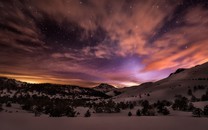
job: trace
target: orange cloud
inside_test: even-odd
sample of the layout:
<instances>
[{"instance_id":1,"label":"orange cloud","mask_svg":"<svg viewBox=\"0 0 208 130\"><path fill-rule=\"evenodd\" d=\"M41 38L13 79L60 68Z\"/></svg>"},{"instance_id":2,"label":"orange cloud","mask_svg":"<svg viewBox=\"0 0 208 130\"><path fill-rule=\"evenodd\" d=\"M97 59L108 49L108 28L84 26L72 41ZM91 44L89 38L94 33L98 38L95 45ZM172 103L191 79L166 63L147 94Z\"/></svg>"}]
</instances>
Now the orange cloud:
<instances>
[{"instance_id":1,"label":"orange cloud","mask_svg":"<svg viewBox=\"0 0 208 130\"><path fill-rule=\"evenodd\" d=\"M198 7L187 13L185 18L186 20L186 24L184 27L178 28L168 33L164 34L165 35L153 43L154 45L154 51L151 56L144 60L144 64L148 64L147 65L144 71L158 70L165 69L173 68L175 69L179 67L191 67L195 65L203 63L207 61L208 61L207 54L208 56L208 52L207 50L208 48L207 43L208 45L208 40L207 36L208 32L207 27L208 29L208 19L206 16L208 15L208 11L204 11L202 8ZM202 15L197 15L200 14Z\"/></svg>"}]
</instances>

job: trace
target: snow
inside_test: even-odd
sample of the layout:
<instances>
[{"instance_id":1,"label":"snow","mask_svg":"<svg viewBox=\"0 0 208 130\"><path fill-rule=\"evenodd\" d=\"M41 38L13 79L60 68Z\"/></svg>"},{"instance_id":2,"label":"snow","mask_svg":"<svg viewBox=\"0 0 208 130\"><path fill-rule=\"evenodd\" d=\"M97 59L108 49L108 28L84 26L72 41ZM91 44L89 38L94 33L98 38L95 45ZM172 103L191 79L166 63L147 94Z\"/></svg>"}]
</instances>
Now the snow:
<instances>
[{"instance_id":1,"label":"snow","mask_svg":"<svg viewBox=\"0 0 208 130\"><path fill-rule=\"evenodd\" d=\"M200 102L194 102L193 104L195 107L203 109L204 107L204 106L208 105L208 101L202 101Z\"/></svg>"},{"instance_id":2,"label":"snow","mask_svg":"<svg viewBox=\"0 0 208 130\"><path fill-rule=\"evenodd\" d=\"M101 84L93 88L94 90L102 92L107 93L111 91L117 90L118 89L113 86L105 83L101 83Z\"/></svg>"},{"instance_id":3,"label":"snow","mask_svg":"<svg viewBox=\"0 0 208 130\"><path fill-rule=\"evenodd\" d=\"M114 129L123 130L154 130L152 129L159 130L176 130L176 129L180 130L184 129L193 130L208 130L208 118L200 118L192 117L191 112L173 111L174 110L169 111L172 113L168 116L141 116L139 117L135 116L136 110L140 107L136 107L133 109L122 110L121 113L117 113L105 114L107 113L98 114L94 113L90 109L92 116L85 119L84 114L89 108L83 107L77 107L76 110L81 114L77 117L64 117L54 118L44 114L39 117L35 117L33 113L29 113L23 110L21 110L19 104L12 104L12 107L7 107L3 106L4 110L0 114L0 129L3 130L61 130L116 130ZM130 110L134 116L128 117L127 114ZM207 102L198 102L198 104L203 104Z\"/></svg>"},{"instance_id":4,"label":"snow","mask_svg":"<svg viewBox=\"0 0 208 130\"><path fill-rule=\"evenodd\" d=\"M115 97L115 101L129 101L148 100L154 102L158 100L168 100L173 101L176 94L177 95L181 95L189 98L190 99L191 97L187 95L188 89L192 89L193 95L199 98L205 93L208 87L208 74L207 76L208 68L208 63L205 63L205 64L188 69L176 74L172 74L172 75L166 78L156 82L152 83L150 82L141 84L141 85L128 88L125 88L118 90L123 93ZM195 92L193 91L195 86L200 86L198 85L206 87L203 89L199 89ZM146 96L149 92L150 96Z\"/></svg>"},{"instance_id":5,"label":"snow","mask_svg":"<svg viewBox=\"0 0 208 130\"><path fill-rule=\"evenodd\" d=\"M184 129L193 130L207 130L208 128L208 118L198 118L183 116L178 117L174 116L164 116L146 117L142 116L142 117L131 116L133 117L123 116L98 116L86 118L82 117L69 118L67 117L53 118L43 115L39 117L34 117L34 115L30 113L9 113L1 112L0 115L0 126L1 130L59 130L113 130L117 129L120 130L151 130L155 129L156 130L176 130L176 129L180 130Z\"/></svg>"}]
</instances>

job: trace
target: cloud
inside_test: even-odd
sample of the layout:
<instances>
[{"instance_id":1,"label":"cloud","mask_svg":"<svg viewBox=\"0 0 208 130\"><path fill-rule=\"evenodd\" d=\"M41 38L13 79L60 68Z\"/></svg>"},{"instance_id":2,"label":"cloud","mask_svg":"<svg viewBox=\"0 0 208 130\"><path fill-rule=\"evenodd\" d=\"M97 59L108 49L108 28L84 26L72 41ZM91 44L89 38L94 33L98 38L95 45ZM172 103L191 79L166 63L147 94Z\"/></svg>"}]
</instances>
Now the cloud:
<instances>
[{"instance_id":1,"label":"cloud","mask_svg":"<svg viewBox=\"0 0 208 130\"><path fill-rule=\"evenodd\" d=\"M0 10L1 15L1 19L0 26L1 27L0 34L0 45L3 46L7 46L11 47L15 49L20 49L24 51L31 52L42 49L47 48L47 47L43 41L41 40L41 36L39 35L39 31L36 27L34 22L32 19L32 18L26 16L22 10L19 9L22 8L23 8L21 4L17 3L16 6L14 6L8 2L7 4L6 1L2 7L1 5L1 12Z\"/></svg>"},{"instance_id":2,"label":"cloud","mask_svg":"<svg viewBox=\"0 0 208 130\"><path fill-rule=\"evenodd\" d=\"M78 0L49 0L39 1L35 0L27 1L0 1L0 75L9 75L21 79L33 80L43 82L72 83L85 85L94 85L100 82L107 82L115 85L124 86L128 84L138 84L149 80L154 81L160 78L167 76L172 70L183 67L190 67L208 61L207 57L208 27L208 12L206 8L202 7L202 3L193 4L180 4L186 1L167 1L143 0L139 1L133 0L128 1L124 0L115 1L109 0L88 0L84 1Z\"/></svg>"},{"instance_id":3,"label":"cloud","mask_svg":"<svg viewBox=\"0 0 208 130\"><path fill-rule=\"evenodd\" d=\"M170 15L177 3L171 2L166 2L150 0L148 1L134 1L129 3L123 0L118 1L102 0L98 1L96 0L91 0L86 2L74 1L68 1L62 0L58 1L54 0L50 1L32 1L29 5L45 13L50 17L57 21L61 24L65 21L78 23L78 25L82 27L86 30L90 32L95 30L100 27L106 30L112 40L119 40L119 50L123 53L129 54L129 52L136 51L140 51L140 54L147 54L148 52L144 49L146 42L150 36L154 35L155 31L163 25L163 20Z\"/></svg>"},{"instance_id":4,"label":"cloud","mask_svg":"<svg viewBox=\"0 0 208 130\"><path fill-rule=\"evenodd\" d=\"M208 15L208 11L206 11L201 7L197 7L193 9L188 11L187 12L184 19L185 25L182 27L173 30L165 34L160 38L156 41L153 44L154 51L152 51L152 55L148 57L148 58L144 60L144 64L148 64L144 71L158 70L172 68L187 67L191 67L197 64L205 63L208 59L207 58L207 46L208 40L207 36L208 30L207 31L208 25L208 19L206 16Z\"/></svg>"}]
</instances>

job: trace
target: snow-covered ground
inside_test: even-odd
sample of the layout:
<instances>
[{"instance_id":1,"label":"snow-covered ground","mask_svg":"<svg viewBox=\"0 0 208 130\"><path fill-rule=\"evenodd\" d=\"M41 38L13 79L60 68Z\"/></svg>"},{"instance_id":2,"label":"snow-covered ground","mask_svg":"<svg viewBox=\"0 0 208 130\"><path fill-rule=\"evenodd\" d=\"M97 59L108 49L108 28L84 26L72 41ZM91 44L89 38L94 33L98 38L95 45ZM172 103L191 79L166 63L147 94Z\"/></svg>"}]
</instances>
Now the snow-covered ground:
<instances>
[{"instance_id":1,"label":"snow-covered ground","mask_svg":"<svg viewBox=\"0 0 208 130\"><path fill-rule=\"evenodd\" d=\"M136 107L133 109L122 110L121 113L101 114L96 114L91 111L91 117L85 118L84 113L89 109L84 107L79 107L75 110L81 114L77 117L62 117L54 118L44 114L39 117L35 117L33 113L29 113L23 110L21 110L19 104L12 104L12 107L3 107L4 109L0 114L0 130L116 130L114 129L121 130L154 130L152 129L159 130L185 130L183 129L192 130L208 130L208 118L201 118L193 117L191 112L174 111L170 110L171 114L168 116L143 116L137 117L135 114L138 107ZM133 115L132 117L127 116L129 111L131 111ZM202 103L198 103L199 105L203 105Z\"/></svg>"},{"instance_id":2,"label":"snow-covered ground","mask_svg":"<svg viewBox=\"0 0 208 130\"><path fill-rule=\"evenodd\" d=\"M204 107L204 106L208 105L208 101L202 101L200 102L194 102L193 104L195 107L203 109Z\"/></svg>"},{"instance_id":3,"label":"snow-covered ground","mask_svg":"<svg viewBox=\"0 0 208 130\"><path fill-rule=\"evenodd\" d=\"M68 118L66 117L54 118L43 115L39 117L34 117L34 115L30 113L9 113L1 112L0 115L0 129L3 130L117 130L154 130L185 130L183 129L192 130L207 130L208 128L208 118L196 118L188 116L166 116L144 117L146 116L138 117L134 116L130 117L126 116L112 116L114 115L105 116L99 117L101 116L97 116L86 118L82 117Z\"/></svg>"}]
</instances>

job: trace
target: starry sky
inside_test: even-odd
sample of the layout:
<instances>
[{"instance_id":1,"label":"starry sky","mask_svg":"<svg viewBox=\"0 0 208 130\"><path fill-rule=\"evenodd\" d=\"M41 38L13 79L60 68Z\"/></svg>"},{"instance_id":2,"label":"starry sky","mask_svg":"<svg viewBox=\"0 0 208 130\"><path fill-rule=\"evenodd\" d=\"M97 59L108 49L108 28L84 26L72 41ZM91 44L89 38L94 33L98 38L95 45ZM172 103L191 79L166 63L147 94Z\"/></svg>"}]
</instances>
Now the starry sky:
<instances>
[{"instance_id":1,"label":"starry sky","mask_svg":"<svg viewBox=\"0 0 208 130\"><path fill-rule=\"evenodd\" d=\"M104 82L120 87L136 85L149 81L155 81L166 77L172 72L179 68L191 67L208 61L208 0L6 0L0 2L0 76L4 76L32 83L41 83L46 82L50 83L79 85L85 87L91 87Z\"/></svg>"}]
</instances>

